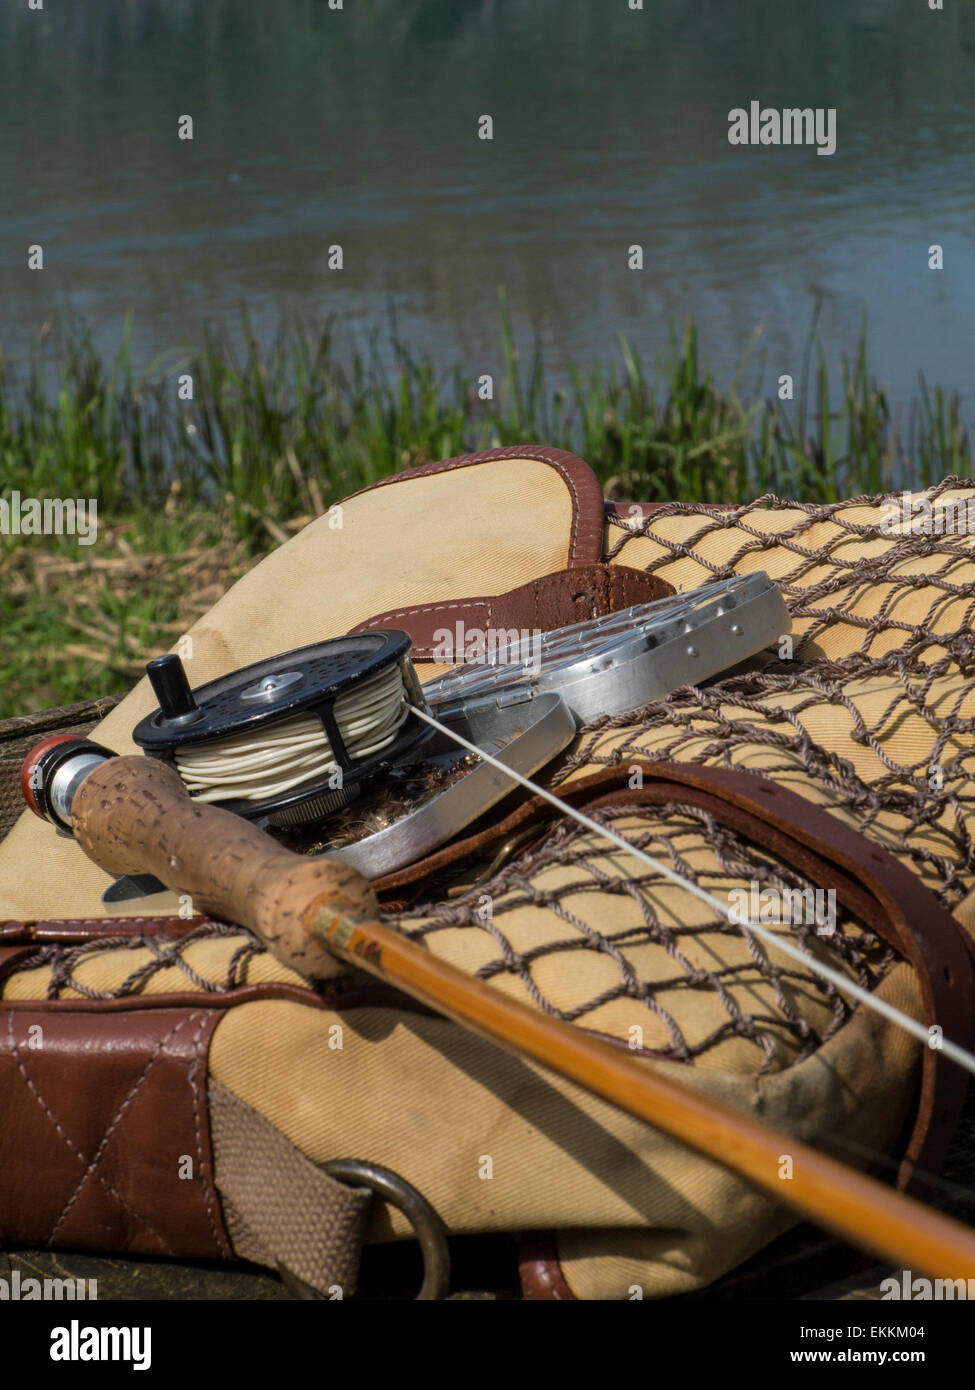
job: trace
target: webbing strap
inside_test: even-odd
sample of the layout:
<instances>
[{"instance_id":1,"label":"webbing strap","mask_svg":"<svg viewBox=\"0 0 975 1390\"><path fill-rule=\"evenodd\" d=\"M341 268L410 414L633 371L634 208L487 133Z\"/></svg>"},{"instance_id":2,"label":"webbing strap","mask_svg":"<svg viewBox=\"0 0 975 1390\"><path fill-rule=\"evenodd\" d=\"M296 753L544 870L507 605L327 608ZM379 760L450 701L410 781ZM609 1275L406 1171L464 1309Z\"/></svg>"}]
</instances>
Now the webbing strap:
<instances>
[{"instance_id":1,"label":"webbing strap","mask_svg":"<svg viewBox=\"0 0 975 1390\"><path fill-rule=\"evenodd\" d=\"M221 1083L209 1080L209 1102L216 1185L220 1193L225 1223L237 1256L278 1270L282 1267L325 1296L338 1288L343 1298L354 1294L367 1214L373 1193L336 1181L303 1154L275 1126Z\"/></svg>"}]
</instances>

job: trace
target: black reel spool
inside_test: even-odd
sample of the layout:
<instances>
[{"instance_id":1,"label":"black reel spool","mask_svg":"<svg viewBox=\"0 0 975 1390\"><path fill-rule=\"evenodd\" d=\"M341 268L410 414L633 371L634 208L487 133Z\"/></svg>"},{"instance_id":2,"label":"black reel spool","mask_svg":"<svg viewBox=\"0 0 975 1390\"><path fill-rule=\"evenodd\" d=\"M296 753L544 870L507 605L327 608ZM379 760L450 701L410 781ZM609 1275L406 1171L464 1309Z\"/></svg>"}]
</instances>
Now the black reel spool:
<instances>
[{"instance_id":1,"label":"black reel spool","mask_svg":"<svg viewBox=\"0 0 975 1390\"><path fill-rule=\"evenodd\" d=\"M406 701L424 710L428 707L408 655L411 640L406 632L391 629L330 639L260 661L191 690L180 658L172 653L149 662L146 671L160 707L137 725L132 736L148 755L170 763L183 777L178 758L188 750L203 750L230 737L249 734L258 739L294 716L306 713L317 716L342 776L310 779L274 795L253 799L206 799L238 815L275 826L294 825L328 816L355 799L368 784L387 775L391 768L417 761L434 731L411 713L378 754L356 758L349 752L335 716L335 703L395 666L399 668Z\"/></svg>"}]
</instances>

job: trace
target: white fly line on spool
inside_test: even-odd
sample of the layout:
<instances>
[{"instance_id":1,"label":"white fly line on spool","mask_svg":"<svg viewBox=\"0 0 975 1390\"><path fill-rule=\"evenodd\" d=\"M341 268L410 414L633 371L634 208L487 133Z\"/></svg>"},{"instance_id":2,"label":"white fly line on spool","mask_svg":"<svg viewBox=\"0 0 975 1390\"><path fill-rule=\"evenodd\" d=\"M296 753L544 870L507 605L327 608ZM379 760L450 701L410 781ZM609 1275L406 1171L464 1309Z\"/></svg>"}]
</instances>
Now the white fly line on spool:
<instances>
[{"instance_id":1,"label":"white fly line on spool","mask_svg":"<svg viewBox=\"0 0 975 1390\"><path fill-rule=\"evenodd\" d=\"M179 749L175 754L176 767L190 794L198 801L213 802L237 800L262 801L312 781L324 782L340 768L320 719L311 712L303 712L258 730ZM353 762L372 756L391 744L409 714L402 671L397 663L335 700L334 715L347 751Z\"/></svg>"}]
</instances>

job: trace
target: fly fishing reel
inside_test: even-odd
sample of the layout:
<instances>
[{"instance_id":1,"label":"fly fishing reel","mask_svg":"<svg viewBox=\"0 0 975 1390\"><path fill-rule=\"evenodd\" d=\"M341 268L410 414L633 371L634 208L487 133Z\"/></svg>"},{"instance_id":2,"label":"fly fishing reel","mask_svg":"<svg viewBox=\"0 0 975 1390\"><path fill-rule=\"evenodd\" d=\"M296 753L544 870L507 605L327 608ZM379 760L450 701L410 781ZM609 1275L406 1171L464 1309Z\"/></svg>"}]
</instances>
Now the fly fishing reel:
<instances>
[{"instance_id":1,"label":"fly fishing reel","mask_svg":"<svg viewBox=\"0 0 975 1390\"><path fill-rule=\"evenodd\" d=\"M170 654L150 662L146 670L160 707L137 725L132 736L148 755L172 764L195 800L215 803L234 813L278 827L326 817L348 803L397 762L416 757L433 732L412 711L427 708L408 654L410 640L405 632L386 630L328 640L261 661L191 690L180 657Z\"/></svg>"},{"instance_id":2,"label":"fly fishing reel","mask_svg":"<svg viewBox=\"0 0 975 1390\"><path fill-rule=\"evenodd\" d=\"M421 687L409 658L410 636L395 630L348 635L271 657L191 690L181 660L173 654L150 662L146 670L160 706L138 724L132 736L147 754L173 765L193 799L217 804L288 837L303 836L303 851L335 858L373 880L417 861L454 838L512 793L514 773L530 779L569 746L581 725L600 717L637 709L687 684L700 684L740 665L789 631L790 619L782 595L764 573L730 579L496 648L488 661L466 663ZM112 755L96 746L40 746L24 772L34 810L70 834L70 796L94 757ZM154 879L126 877L107 889L103 901L116 904L162 887Z\"/></svg>"}]
</instances>

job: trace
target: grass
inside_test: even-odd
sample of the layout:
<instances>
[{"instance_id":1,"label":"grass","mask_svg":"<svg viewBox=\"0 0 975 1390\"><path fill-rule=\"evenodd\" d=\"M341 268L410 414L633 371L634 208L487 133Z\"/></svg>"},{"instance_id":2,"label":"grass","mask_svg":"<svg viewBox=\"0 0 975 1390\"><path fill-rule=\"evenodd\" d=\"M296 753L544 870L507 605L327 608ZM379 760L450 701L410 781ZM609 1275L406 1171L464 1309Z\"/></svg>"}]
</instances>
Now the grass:
<instances>
[{"instance_id":1,"label":"grass","mask_svg":"<svg viewBox=\"0 0 975 1390\"><path fill-rule=\"evenodd\" d=\"M503 370L488 401L458 368L444 376L394 342L394 367L384 366L377 354L339 362L328 326L312 331L298 323L263 350L245 318L242 354L215 330L198 353L168 353L140 377L132 373L128 321L115 362L104 363L84 333L65 344L43 339L23 380L15 380L0 356L0 488L4 495L98 498L99 544L80 549L70 537L0 538L0 717L108 693L130 684L148 657L166 648L243 570L333 502L393 471L476 449L536 440L576 451L595 469L609 498L706 501L744 500L768 491L815 501L933 483L944 476L972 471L971 446L956 399L920 380L918 395L899 419L868 367L865 337L832 381L813 315L794 402L765 399L742 385L754 367L754 336L733 381L722 391L702 361L695 324L672 330L669 354L652 370L625 339L609 367L572 368L563 384L551 385L538 351L522 361L501 299Z\"/></svg>"}]
</instances>

